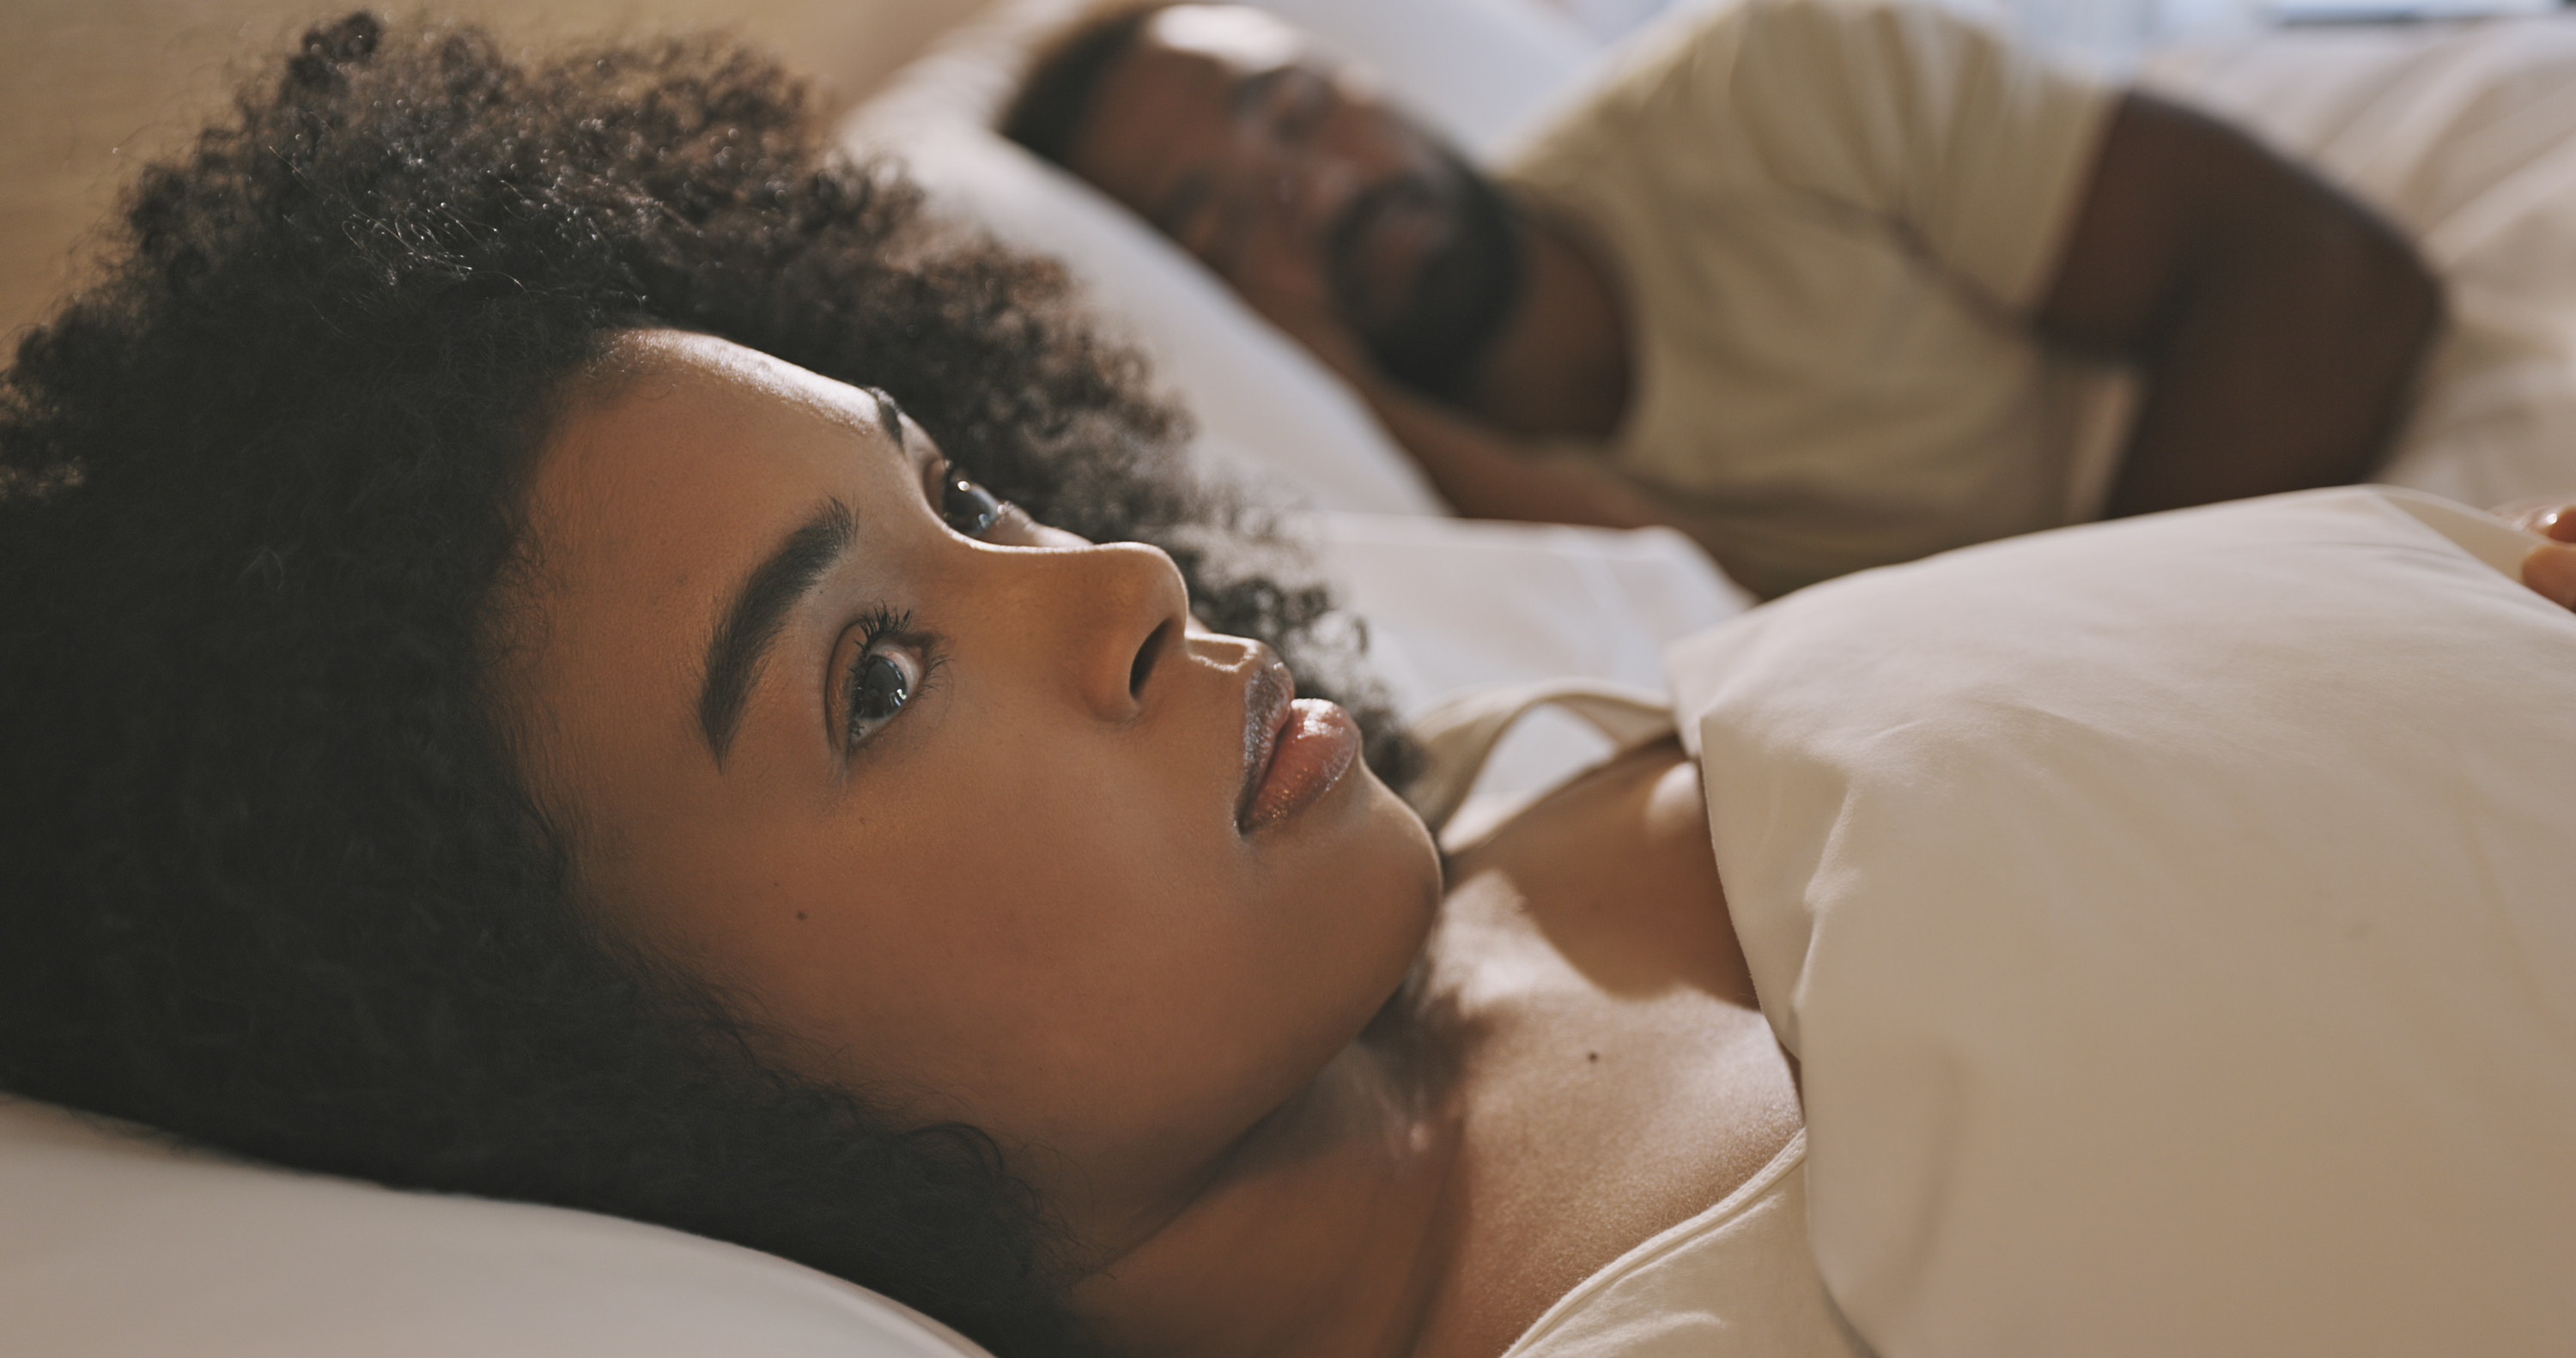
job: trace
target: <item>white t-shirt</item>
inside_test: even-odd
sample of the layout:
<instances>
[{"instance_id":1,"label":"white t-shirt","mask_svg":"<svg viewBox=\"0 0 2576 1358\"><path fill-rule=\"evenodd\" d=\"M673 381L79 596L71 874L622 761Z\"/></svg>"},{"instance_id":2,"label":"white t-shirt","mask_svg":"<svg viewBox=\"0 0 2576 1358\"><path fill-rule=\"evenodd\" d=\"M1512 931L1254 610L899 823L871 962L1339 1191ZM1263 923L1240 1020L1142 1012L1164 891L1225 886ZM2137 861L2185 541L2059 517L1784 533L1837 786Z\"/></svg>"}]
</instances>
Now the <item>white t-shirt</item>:
<instances>
[{"instance_id":1,"label":"white t-shirt","mask_svg":"<svg viewBox=\"0 0 2576 1358\"><path fill-rule=\"evenodd\" d=\"M2024 324L2051 279L2117 92L2039 61L1989 29L1944 9L1871 0L1746 0L1684 15L1643 36L1500 172L1508 184L1597 243L1618 273L1628 307L1636 387L1622 426L1604 448L1567 447L1568 457L1644 489L1673 510L1738 581L1767 596L1859 568L2093 517L2108 485L2126 415L2119 376L2042 348Z\"/></svg>"}]
</instances>

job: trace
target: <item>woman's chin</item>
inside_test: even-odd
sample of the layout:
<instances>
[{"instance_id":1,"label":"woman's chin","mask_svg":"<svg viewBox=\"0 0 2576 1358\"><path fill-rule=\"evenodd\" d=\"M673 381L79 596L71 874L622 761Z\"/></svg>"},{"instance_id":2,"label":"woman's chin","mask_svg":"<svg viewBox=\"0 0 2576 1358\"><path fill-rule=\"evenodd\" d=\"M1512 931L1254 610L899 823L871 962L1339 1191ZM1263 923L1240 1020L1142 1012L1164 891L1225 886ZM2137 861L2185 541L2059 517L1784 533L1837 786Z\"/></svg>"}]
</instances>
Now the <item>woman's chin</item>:
<instances>
[{"instance_id":1,"label":"woman's chin","mask_svg":"<svg viewBox=\"0 0 2576 1358\"><path fill-rule=\"evenodd\" d=\"M1444 862L1436 838L1418 813L1371 772L1366 774L1372 820L1378 823L1389 841L1387 881L1403 883L1412 890L1411 937L1407 953L1407 974L1418 965L1445 894Z\"/></svg>"}]
</instances>

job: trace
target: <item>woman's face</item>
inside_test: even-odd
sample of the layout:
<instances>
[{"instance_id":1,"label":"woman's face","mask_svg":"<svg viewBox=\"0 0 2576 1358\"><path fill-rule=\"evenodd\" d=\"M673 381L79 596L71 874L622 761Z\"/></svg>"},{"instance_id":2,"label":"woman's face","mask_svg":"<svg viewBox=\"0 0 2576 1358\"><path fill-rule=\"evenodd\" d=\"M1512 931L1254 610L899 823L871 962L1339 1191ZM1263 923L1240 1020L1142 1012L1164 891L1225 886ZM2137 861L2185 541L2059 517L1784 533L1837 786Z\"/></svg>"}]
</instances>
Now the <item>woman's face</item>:
<instances>
[{"instance_id":1,"label":"woman's face","mask_svg":"<svg viewBox=\"0 0 2576 1358\"><path fill-rule=\"evenodd\" d=\"M504 604L503 692L540 795L572 825L584 895L617 926L724 988L786 1041L778 1056L924 1120L966 1119L1025 1152L1017 1163L1073 1222L1148 1210L1348 1044L1410 967L1438 896L1436 857L1417 819L1359 763L1349 719L1322 703L1284 704L1283 673L1264 646L1197 628L1170 559L1140 544L1093 545L1009 511L982 527L975 494L948 491L942 454L883 399L712 337L650 331L623 340L619 375L575 393L531 478L528 578Z\"/></svg>"}]
</instances>

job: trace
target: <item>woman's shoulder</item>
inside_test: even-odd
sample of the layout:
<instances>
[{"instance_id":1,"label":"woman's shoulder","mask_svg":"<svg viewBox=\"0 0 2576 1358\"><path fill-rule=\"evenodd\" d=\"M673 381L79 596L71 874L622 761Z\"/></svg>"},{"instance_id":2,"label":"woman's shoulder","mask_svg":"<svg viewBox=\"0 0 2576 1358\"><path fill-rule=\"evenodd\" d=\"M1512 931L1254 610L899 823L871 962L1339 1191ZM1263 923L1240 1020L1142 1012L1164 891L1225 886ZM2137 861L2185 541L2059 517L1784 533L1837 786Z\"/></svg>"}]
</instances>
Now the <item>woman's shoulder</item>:
<instances>
[{"instance_id":1,"label":"woman's shoulder","mask_svg":"<svg viewBox=\"0 0 2576 1358\"><path fill-rule=\"evenodd\" d=\"M1728 1199L1772 1164L1801 1128L1793 1077L1752 997L1709 858L1695 768L1669 739L1635 749L1550 793L1451 859L1449 899L1431 943L1420 993L1431 1023L1458 1037L1457 1103L1465 1117L1463 1197L1475 1217L1448 1312L1478 1318L1474 1336L1427 1352L1493 1352L1613 1262Z\"/></svg>"},{"instance_id":2,"label":"woman's shoulder","mask_svg":"<svg viewBox=\"0 0 2576 1358\"><path fill-rule=\"evenodd\" d=\"M1534 929L1561 953L1623 977L1642 971L1749 1008L1755 1006L1751 983L1731 926L1708 835L1699 769L1669 737L1640 745L1552 790L1461 849L1449 861L1452 918Z\"/></svg>"}]
</instances>

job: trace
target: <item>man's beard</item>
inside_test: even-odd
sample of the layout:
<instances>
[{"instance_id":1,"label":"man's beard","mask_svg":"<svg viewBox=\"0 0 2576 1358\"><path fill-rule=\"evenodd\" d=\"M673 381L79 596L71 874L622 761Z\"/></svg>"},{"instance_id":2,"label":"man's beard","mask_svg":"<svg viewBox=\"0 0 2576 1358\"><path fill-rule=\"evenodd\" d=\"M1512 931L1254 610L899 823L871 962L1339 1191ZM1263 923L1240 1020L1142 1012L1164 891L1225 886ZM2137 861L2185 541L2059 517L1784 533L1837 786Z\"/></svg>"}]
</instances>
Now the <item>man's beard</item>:
<instances>
[{"instance_id":1,"label":"man's beard","mask_svg":"<svg viewBox=\"0 0 2576 1358\"><path fill-rule=\"evenodd\" d=\"M1514 203L1465 161L1444 150L1445 174L1409 175L1373 186L1355 199L1332 230L1327 257L1339 310L1359 328L1361 339L1382 371L1397 381L1444 400L1459 400L1514 309L1523 282L1521 222ZM1453 226L1448 238L1426 256L1405 296L1391 309L1371 305L1357 255L1375 219L1392 207L1424 205L1442 207Z\"/></svg>"}]
</instances>

